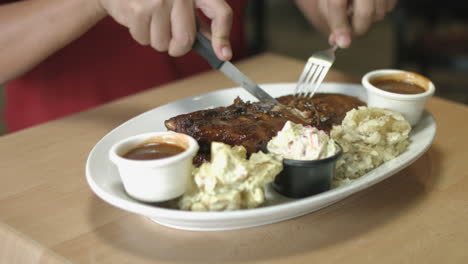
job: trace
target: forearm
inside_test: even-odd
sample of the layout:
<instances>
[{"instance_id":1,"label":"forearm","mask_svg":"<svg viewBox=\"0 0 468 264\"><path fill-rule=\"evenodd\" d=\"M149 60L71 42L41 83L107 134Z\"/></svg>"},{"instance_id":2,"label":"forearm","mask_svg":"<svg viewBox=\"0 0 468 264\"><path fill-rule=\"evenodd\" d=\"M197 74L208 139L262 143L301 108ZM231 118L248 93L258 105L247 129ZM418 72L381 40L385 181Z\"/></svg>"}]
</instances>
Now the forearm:
<instances>
[{"instance_id":1,"label":"forearm","mask_svg":"<svg viewBox=\"0 0 468 264\"><path fill-rule=\"evenodd\" d=\"M18 76L31 69L52 54L76 39L93 26L106 15L95 0L31 0L29 1L21 1L10 4L0 5L0 84Z\"/></svg>"}]
</instances>

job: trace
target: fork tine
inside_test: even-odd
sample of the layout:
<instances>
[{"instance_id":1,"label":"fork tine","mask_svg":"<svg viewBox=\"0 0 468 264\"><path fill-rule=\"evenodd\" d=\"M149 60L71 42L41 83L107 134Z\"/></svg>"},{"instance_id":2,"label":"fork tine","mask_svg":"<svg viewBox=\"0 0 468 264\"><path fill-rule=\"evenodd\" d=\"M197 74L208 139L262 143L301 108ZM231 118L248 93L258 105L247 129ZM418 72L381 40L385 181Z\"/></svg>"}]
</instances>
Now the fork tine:
<instances>
[{"instance_id":1,"label":"fork tine","mask_svg":"<svg viewBox=\"0 0 468 264\"><path fill-rule=\"evenodd\" d=\"M303 89L304 81L308 73L313 65L309 62L305 65L304 69L301 74L298 82L297 83L295 93L297 94L301 93Z\"/></svg>"},{"instance_id":2,"label":"fork tine","mask_svg":"<svg viewBox=\"0 0 468 264\"><path fill-rule=\"evenodd\" d=\"M306 83L305 81L310 73L314 65L313 63L308 62L305 67L303 71L297 84L295 94L299 96L301 96L303 92L304 93L306 89L305 85Z\"/></svg>"},{"instance_id":3,"label":"fork tine","mask_svg":"<svg viewBox=\"0 0 468 264\"><path fill-rule=\"evenodd\" d=\"M311 98L314 94L323 81L330 68L334 62L335 58L335 52L339 46L335 45L327 49L316 52L309 58L296 86L295 93L296 97L307 97Z\"/></svg>"},{"instance_id":4,"label":"fork tine","mask_svg":"<svg viewBox=\"0 0 468 264\"><path fill-rule=\"evenodd\" d=\"M302 90L300 95L302 96L306 96L309 86L311 78L314 78L316 74L318 66L317 64L310 64L312 65L311 68L307 74L307 75L304 81L303 80Z\"/></svg>"},{"instance_id":5,"label":"fork tine","mask_svg":"<svg viewBox=\"0 0 468 264\"><path fill-rule=\"evenodd\" d=\"M304 97L308 97L311 91L311 89L314 85L319 77L324 68L324 66L322 65L317 65L317 66L311 77L307 80L306 85L307 88L305 94L304 92Z\"/></svg>"},{"instance_id":6,"label":"fork tine","mask_svg":"<svg viewBox=\"0 0 468 264\"><path fill-rule=\"evenodd\" d=\"M318 79L317 80L314 84L313 88L312 88L307 96L307 97L312 98L315 93L323 81L330 68L330 66L324 66L321 73L320 74Z\"/></svg>"}]
</instances>

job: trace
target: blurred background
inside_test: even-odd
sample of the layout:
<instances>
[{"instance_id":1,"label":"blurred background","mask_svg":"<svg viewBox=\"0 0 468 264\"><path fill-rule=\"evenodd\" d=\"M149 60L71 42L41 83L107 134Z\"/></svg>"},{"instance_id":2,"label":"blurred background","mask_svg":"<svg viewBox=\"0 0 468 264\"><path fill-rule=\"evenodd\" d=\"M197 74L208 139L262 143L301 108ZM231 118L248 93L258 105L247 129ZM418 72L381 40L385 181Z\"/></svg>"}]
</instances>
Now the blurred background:
<instances>
[{"instance_id":1,"label":"blurred background","mask_svg":"<svg viewBox=\"0 0 468 264\"><path fill-rule=\"evenodd\" d=\"M349 49L339 50L334 68L360 77L367 72L379 68L398 68L410 70L420 73L430 78L436 86L436 95L459 103L468 104L468 18L468 1L448 0L441 1L435 0L400 0L397 9L383 21L374 25L369 33L362 37L355 39ZM314 52L328 47L327 38L311 27L296 7L289 0L250 0L247 21L247 28L249 45L252 56L263 52L270 52L296 58L304 61ZM0 109L4 108L4 90L0 87ZM6 130L0 119L0 135Z\"/></svg>"},{"instance_id":2,"label":"blurred background","mask_svg":"<svg viewBox=\"0 0 468 264\"><path fill-rule=\"evenodd\" d=\"M468 105L468 1L448 0L400 0L397 9L384 20L374 25L369 33L364 36L354 39L351 48L344 50L339 50L333 68L353 74L359 78L368 71L380 68L398 68L415 71L430 78L436 86L436 95ZM249 13L249 40L252 53L263 52L271 52L300 59L304 61L314 52L328 47L327 38L311 27L295 6L288 1L282 0L256 0L251 2Z\"/></svg>"}]
</instances>

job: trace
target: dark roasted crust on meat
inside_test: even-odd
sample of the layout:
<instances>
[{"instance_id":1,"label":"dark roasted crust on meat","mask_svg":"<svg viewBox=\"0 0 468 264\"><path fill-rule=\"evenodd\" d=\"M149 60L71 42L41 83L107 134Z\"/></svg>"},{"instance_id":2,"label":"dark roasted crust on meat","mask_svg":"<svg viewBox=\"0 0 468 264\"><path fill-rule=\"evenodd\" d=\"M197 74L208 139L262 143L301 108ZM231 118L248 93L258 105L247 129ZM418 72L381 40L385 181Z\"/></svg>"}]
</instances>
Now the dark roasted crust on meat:
<instances>
[{"instance_id":1,"label":"dark roasted crust on meat","mask_svg":"<svg viewBox=\"0 0 468 264\"><path fill-rule=\"evenodd\" d=\"M283 127L287 120L298 122L290 113L268 104L244 102L237 97L231 106L198 111L173 117L165 121L165 126L170 130L190 135L196 139L200 146L199 155L193 160L196 165L209 158L210 145L212 141L222 142L233 146L238 145L244 146L249 154L256 152L264 148L266 143ZM333 125L340 124L346 113L352 109L365 104L356 98L349 96L337 94L316 94L312 99L300 98L290 96L279 97L278 101L289 107L293 107L308 115L308 124L329 132Z\"/></svg>"},{"instance_id":2,"label":"dark roasted crust on meat","mask_svg":"<svg viewBox=\"0 0 468 264\"><path fill-rule=\"evenodd\" d=\"M311 120L310 125L316 127L321 130L330 131L334 125L339 125L342 121L349 110L366 104L355 97L339 94L315 94L312 99L306 98L299 98L292 95L284 96L277 98L278 101L286 106L295 108L303 112L309 112L311 115Z\"/></svg>"},{"instance_id":3,"label":"dark roasted crust on meat","mask_svg":"<svg viewBox=\"0 0 468 264\"><path fill-rule=\"evenodd\" d=\"M196 139L200 146L200 152L209 151L209 147L212 141L222 142L231 145L242 145L246 148L248 153L256 152L262 147L264 143L273 137L284 125L287 120L282 111L274 110L272 105L244 102L237 98L232 105L225 107L220 107L213 109L198 111L173 117L165 122L166 127L170 130L183 133L190 135Z\"/></svg>"}]
</instances>

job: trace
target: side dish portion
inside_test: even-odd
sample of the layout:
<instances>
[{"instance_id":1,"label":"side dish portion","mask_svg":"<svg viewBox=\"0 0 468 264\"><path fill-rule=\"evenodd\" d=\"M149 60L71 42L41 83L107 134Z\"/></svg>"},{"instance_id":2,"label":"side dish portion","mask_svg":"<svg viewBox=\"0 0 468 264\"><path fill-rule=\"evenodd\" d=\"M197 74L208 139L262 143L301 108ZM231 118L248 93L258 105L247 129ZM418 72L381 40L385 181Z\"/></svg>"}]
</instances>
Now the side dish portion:
<instances>
[{"instance_id":1,"label":"side dish portion","mask_svg":"<svg viewBox=\"0 0 468 264\"><path fill-rule=\"evenodd\" d=\"M286 159L299 160L317 160L329 157L334 155L338 152L338 148L333 140L329 136L328 134L323 131L311 126L304 126L300 124L296 124L290 121L287 121L282 130L277 133L277 135L270 140L267 145L268 151L281 156Z\"/></svg>"},{"instance_id":2,"label":"side dish portion","mask_svg":"<svg viewBox=\"0 0 468 264\"><path fill-rule=\"evenodd\" d=\"M276 176L272 186L279 193L292 198L301 198L313 195L329 190L332 184L336 169L336 163L342 153L342 149L326 132L311 126L305 126L288 121L280 132L268 142L267 147L268 151L282 157L283 159L283 170Z\"/></svg>"},{"instance_id":3,"label":"side dish portion","mask_svg":"<svg viewBox=\"0 0 468 264\"><path fill-rule=\"evenodd\" d=\"M217 211L243 209L258 207L265 201L263 186L273 181L275 177L282 169L282 159L272 154L266 154L262 152L254 153L247 160L247 153L244 147L240 146L236 146L232 147L223 143L213 142L211 146L212 155L211 162L204 163L198 168L194 168L190 185L184 196L180 199L178 205L180 209L196 211Z\"/></svg>"},{"instance_id":4,"label":"side dish portion","mask_svg":"<svg viewBox=\"0 0 468 264\"><path fill-rule=\"evenodd\" d=\"M400 113L379 108L375 108L359 107L348 112L340 126L335 126L331 132L331 137L342 146L344 154L337 164L337 171L334 185L338 186L346 183L361 176L385 162L391 160L405 151L409 144L409 135L411 126Z\"/></svg>"}]
</instances>

